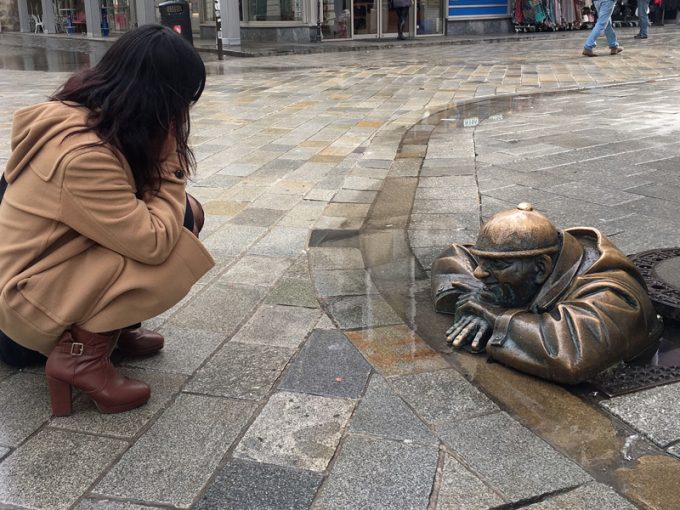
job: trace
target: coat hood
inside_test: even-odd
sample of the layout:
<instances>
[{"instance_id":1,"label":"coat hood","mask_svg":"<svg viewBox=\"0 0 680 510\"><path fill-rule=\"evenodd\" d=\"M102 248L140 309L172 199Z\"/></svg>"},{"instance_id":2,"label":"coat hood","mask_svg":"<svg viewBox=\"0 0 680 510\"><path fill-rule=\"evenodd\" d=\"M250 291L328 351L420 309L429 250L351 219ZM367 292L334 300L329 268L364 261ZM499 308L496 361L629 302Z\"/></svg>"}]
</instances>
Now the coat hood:
<instances>
[{"instance_id":1,"label":"coat hood","mask_svg":"<svg viewBox=\"0 0 680 510\"><path fill-rule=\"evenodd\" d=\"M11 136L11 148L12 152L6 166L4 174L7 181L12 182L44 148L46 144L54 142L60 144L67 135L86 127L88 109L74 103L64 103L57 101L49 101L18 110L14 115ZM40 174L45 178L49 178L67 152L63 152L59 158L54 158L49 164L50 168L41 168ZM93 133L93 140L96 144L97 138Z\"/></svg>"}]
</instances>

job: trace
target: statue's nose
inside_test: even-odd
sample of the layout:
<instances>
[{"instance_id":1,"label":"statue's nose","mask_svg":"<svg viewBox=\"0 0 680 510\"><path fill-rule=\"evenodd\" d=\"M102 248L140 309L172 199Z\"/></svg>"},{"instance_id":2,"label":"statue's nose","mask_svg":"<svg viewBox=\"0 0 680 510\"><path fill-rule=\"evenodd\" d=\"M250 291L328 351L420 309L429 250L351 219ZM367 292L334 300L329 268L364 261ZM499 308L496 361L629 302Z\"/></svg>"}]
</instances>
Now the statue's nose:
<instances>
[{"instance_id":1,"label":"statue's nose","mask_svg":"<svg viewBox=\"0 0 680 510\"><path fill-rule=\"evenodd\" d=\"M473 276L478 279L482 280L488 277L489 277L489 272L484 269L483 269L481 265L478 265L474 271Z\"/></svg>"}]
</instances>

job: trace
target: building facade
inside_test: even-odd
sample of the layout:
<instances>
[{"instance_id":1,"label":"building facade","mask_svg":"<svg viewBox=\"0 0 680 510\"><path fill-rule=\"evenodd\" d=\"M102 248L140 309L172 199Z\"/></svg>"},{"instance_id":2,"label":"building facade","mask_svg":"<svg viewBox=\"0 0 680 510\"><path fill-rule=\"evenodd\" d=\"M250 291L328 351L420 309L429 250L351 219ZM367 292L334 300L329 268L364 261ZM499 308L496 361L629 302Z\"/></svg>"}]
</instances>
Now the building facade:
<instances>
[{"instance_id":1,"label":"building facade","mask_svg":"<svg viewBox=\"0 0 680 510\"><path fill-rule=\"evenodd\" d=\"M391 0L190 0L189 5L193 36L212 40L217 34L215 20L217 7L222 17L222 39L225 44L237 44L241 41L304 42L323 40L379 39L397 37L397 14L391 7ZM95 37L120 34L142 24L159 21L158 3L153 0L0 0L0 30L9 31L59 33L80 33ZM452 34L506 32L511 29L509 0L413 0L407 22L408 36L416 38Z\"/></svg>"}]
</instances>

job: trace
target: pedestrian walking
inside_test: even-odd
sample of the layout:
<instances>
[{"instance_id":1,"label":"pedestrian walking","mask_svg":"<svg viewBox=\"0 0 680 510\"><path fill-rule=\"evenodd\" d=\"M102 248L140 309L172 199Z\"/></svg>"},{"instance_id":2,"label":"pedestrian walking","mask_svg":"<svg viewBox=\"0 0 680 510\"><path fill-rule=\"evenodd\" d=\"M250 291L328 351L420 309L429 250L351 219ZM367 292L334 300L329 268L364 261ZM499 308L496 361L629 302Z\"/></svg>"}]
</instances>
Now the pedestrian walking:
<instances>
[{"instance_id":1,"label":"pedestrian walking","mask_svg":"<svg viewBox=\"0 0 680 510\"><path fill-rule=\"evenodd\" d=\"M612 25L611 18L616 2L615 0L594 0L594 6L597 12L598 18L589 36L586 41L582 54L589 57L594 57L598 55L593 51L596 46L596 41L600 34L604 31L610 51L610 55L617 55L623 51L623 47L619 45L616 34Z\"/></svg>"},{"instance_id":2,"label":"pedestrian walking","mask_svg":"<svg viewBox=\"0 0 680 510\"><path fill-rule=\"evenodd\" d=\"M649 18L648 14L649 10L650 0L637 0L637 11L639 20L639 24L640 30L638 34L633 37L636 39L647 39L648 37Z\"/></svg>"},{"instance_id":3,"label":"pedestrian walking","mask_svg":"<svg viewBox=\"0 0 680 510\"><path fill-rule=\"evenodd\" d=\"M392 0L392 5L396 12L398 19L398 40L405 40L406 38L404 35L404 28L406 24L406 20L408 16L411 4L411 0Z\"/></svg>"},{"instance_id":4,"label":"pedestrian walking","mask_svg":"<svg viewBox=\"0 0 680 510\"><path fill-rule=\"evenodd\" d=\"M88 394L102 413L118 413L143 405L150 397L150 387L143 382L121 376L109 359L116 342L130 354L150 354L163 347L163 337L139 334L138 328L121 333L127 325L154 317L178 303L214 262L198 239L201 206L186 194L187 177L196 165L188 144L190 107L199 99L205 84L205 66L195 49L171 29L152 23L126 33L115 42L95 67L73 74L48 101L16 111L12 124L12 151L1 180L7 185L0 206L0 348L0 356L8 362L24 362L26 351L47 355L46 373L53 415L62 416L72 412L71 391L74 387Z\"/></svg>"}]
</instances>

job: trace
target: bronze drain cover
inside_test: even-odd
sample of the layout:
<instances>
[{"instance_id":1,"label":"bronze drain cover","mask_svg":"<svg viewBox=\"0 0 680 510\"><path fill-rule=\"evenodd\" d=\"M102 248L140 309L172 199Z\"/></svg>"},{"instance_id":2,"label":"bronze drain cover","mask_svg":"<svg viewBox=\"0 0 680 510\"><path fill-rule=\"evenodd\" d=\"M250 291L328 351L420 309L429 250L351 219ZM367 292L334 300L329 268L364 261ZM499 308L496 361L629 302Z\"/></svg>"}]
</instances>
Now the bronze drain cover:
<instances>
[{"instance_id":1,"label":"bronze drain cover","mask_svg":"<svg viewBox=\"0 0 680 510\"><path fill-rule=\"evenodd\" d=\"M642 275L647 285L650 297L658 313L664 317L680 321L680 247L650 250L629 256Z\"/></svg>"}]
</instances>

